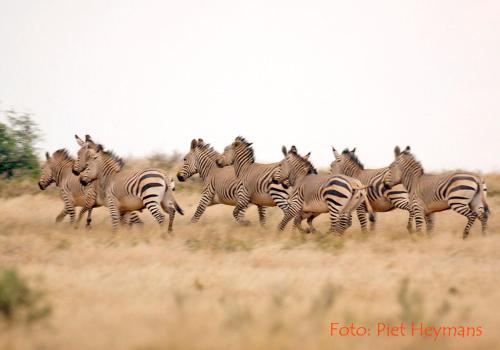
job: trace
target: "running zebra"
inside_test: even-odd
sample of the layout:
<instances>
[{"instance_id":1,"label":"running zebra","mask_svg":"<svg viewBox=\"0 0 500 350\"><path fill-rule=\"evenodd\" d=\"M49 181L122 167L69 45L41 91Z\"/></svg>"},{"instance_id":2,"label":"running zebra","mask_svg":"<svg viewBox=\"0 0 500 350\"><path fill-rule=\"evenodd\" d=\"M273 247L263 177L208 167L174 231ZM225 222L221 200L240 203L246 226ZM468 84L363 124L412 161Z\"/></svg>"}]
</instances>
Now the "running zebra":
<instances>
[{"instance_id":1,"label":"running zebra","mask_svg":"<svg viewBox=\"0 0 500 350\"><path fill-rule=\"evenodd\" d=\"M277 170L279 163L264 164L255 162L253 148L251 147L252 143L248 142L245 138L238 136L232 144L226 147L222 156L217 162L219 166L223 166L234 165L235 174L241 184L238 188L237 197L237 202L234 210L233 215L238 222L243 223L244 212L250 203L257 205L259 209L259 216L261 225L265 225L265 207L270 207L277 206L284 211L287 207L286 199L289 194L283 189L280 190L281 185L277 186L272 184L273 173Z\"/></svg>"},{"instance_id":2,"label":"running zebra","mask_svg":"<svg viewBox=\"0 0 500 350\"><path fill-rule=\"evenodd\" d=\"M98 144L93 141L90 135L86 134L85 137L85 141L81 139L78 135L74 135L78 145L80 148L77 153L77 158L73 165L73 174L78 175L84 170L84 166L86 163L87 159L89 155L89 152L97 150Z\"/></svg>"},{"instance_id":3,"label":"running zebra","mask_svg":"<svg viewBox=\"0 0 500 350\"><path fill-rule=\"evenodd\" d=\"M62 221L66 215L70 215L70 222L73 226L75 223L75 207L82 207L76 221L76 225L79 223L85 212L87 212L87 229L91 224L91 215L93 208L97 207L95 191L95 182L85 186L81 184L78 177L72 173L72 168L75 160L71 157L66 149L62 149L55 151L51 157L46 151L46 162L42 167L41 176L38 183L41 190L45 190L52 182L59 188L61 197L64 203L64 208L56 218L56 222ZM131 213L121 219L128 224L136 223L142 223L136 213Z\"/></svg>"},{"instance_id":4,"label":"running zebra","mask_svg":"<svg viewBox=\"0 0 500 350\"><path fill-rule=\"evenodd\" d=\"M238 187L241 185L236 176L233 166L219 167L217 161L223 156L213 149L210 145L205 143L201 138L197 140L193 139L191 143L190 150L185 156L183 160L183 165L177 174L178 181L184 182L190 177L198 173L203 182L202 196L195 213L191 220L192 224L198 222L207 207L217 204L222 204L236 206ZM260 223L265 221L263 206L258 208Z\"/></svg>"},{"instance_id":5,"label":"running zebra","mask_svg":"<svg viewBox=\"0 0 500 350\"><path fill-rule=\"evenodd\" d=\"M176 210L183 216L183 211L176 202L173 193L175 186L173 179L161 170L157 169L133 170L122 170L124 164L122 160L111 152L102 150L102 145L98 145L96 150L89 150L87 162L79 164L85 169L80 174L80 181L85 185L97 179L97 184L101 189L101 195L110 212L113 229L116 230L120 221L120 216L124 213L147 208L154 218L162 225L165 217L160 208L169 214L169 220L168 231L171 233Z\"/></svg>"},{"instance_id":6,"label":"running zebra","mask_svg":"<svg viewBox=\"0 0 500 350\"><path fill-rule=\"evenodd\" d=\"M360 180L363 185L367 186L367 196L374 212L385 212L390 211L396 208L408 211L410 215L407 225L408 231L412 232L412 218L409 201L408 193L402 184L398 184L391 188L386 188L382 180L386 172L389 172L389 167L374 169L365 169L355 153L355 148L350 151L346 148L340 155L333 146L332 148L335 159L330 166L330 172L332 175L343 174ZM375 213L372 221L370 223L370 228L372 231L375 227ZM365 214L358 212L362 217L357 218L366 222Z\"/></svg>"},{"instance_id":7,"label":"running zebra","mask_svg":"<svg viewBox=\"0 0 500 350\"><path fill-rule=\"evenodd\" d=\"M294 225L302 231L301 222L306 217L311 230L315 231L312 222L313 218L322 213L330 213L330 232L335 232L342 234L351 224L351 214L353 210L367 210L372 215L371 205L367 199L365 189L359 180L343 175L318 175L316 170L307 157L302 157L292 149L288 157L281 161L278 169L274 175L274 180L293 187L288 200L289 206L285 212L285 216L277 228L282 231L293 217ZM360 206L364 203L365 207Z\"/></svg>"},{"instance_id":8,"label":"running zebra","mask_svg":"<svg viewBox=\"0 0 500 350\"><path fill-rule=\"evenodd\" d=\"M85 187L80 184L79 178L72 173L72 169L74 161L66 149L59 149L50 156L46 151L46 163L42 166L41 175L38 183L40 190L45 190L50 184L54 183L59 189L61 198L64 204L64 209L56 216L56 222L62 221L66 215L69 215L71 224L75 225L75 207L81 207L76 223L79 223L85 212L88 212L87 219L87 226L91 225L91 218L92 206L86 206L86 198L90 191L85 191Z\"/></svg>"},{"instance_id":9,"label":"running zebra","mask_svg":"<svg viewBox=\"0 0 500 350\"><path fill-rule=\"evenodd\" d=\"M420 231L425 219L428 232L432 231L434 222L433 217L435 212L451 209L468 218L463 234L464 240L468 237L471 227L477 218L481 220L483 234L486 230L489 210L486 200L485 186L481 178L474 173L458 171L436 175L426 174L421 164L410 151L410 147L408 145L403 152L399 147L395 147L395 159L384 176L383 181L386 187L390 188L399 183L403 184L409 193L411 207L416 223L416 230Z\"/></svg>"}]
</instances>

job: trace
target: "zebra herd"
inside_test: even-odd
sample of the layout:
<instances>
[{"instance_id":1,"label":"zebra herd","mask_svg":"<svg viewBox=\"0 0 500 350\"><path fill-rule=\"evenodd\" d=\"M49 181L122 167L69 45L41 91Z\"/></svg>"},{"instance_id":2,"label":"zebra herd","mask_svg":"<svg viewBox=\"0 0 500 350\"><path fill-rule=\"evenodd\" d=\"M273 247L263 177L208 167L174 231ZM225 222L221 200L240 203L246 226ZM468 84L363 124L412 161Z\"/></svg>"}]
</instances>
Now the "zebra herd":
<instances>
[{"instance_id":1,"label":"zebra herd","mask_svg":"<svg viewBox=\"0 0 500 350\"><path fill-rule=\"evenodd\" d=\"M334 158L331 164L329 174L319 174L309 159L309 155L300 155L294 145L289 150L282 146L283 158L280 162L266 164L256 163L252 144L240 135L220 153L201 139L193 139L176 178L181 182L198 173L203 183L201 199L190 222L197 223L208 206L219 204L234 206L233 215L237 222L244 225L249 224L244 218L245 211L250 204L257 205L260 225L266 225L266 207L278 206L284 214L278 228L281 232L293 218L295 227L301 232L316 232L313 223L314 218L323 213L329 213L330 231L341 234L352 225L352 213L355 211L362 230L366 232L369 219L371 229L375 229L376 213L390 211L397 208L410 212L407 227L409 232L421 230L424 220L429 233L433 228L433 217L435 212L451 209L468 218L462 237L466 239L475 220L480 219L483 234L487 227L489 208L486 202L486 185L479 175L469 172L457 171L436 175L426 174L408 146L402 151L396 146L394 160L388 167L377 169L365 169L355 153L355 149L339 152L332 147ZM91 214L94 207L104 206L108 207L111 217L113 230L121 224L133 225L142 223L137 212L147 209L159 224L163 224L166 212L169 217L168 231L172 231L175 213L184 213L174 197L175 183L172 177L161 169L124 170L122 160L86 135L84 140L75 135L79 148L77 159L73 159L65 149L58 150L51 155L47 154L39 184L40 189L46 189L53 181L59 189L65 207L55 220L59 222L68 214L72 225L77 224L87 212L87 226L91 225ZM79 215L75 220L75 207L81 207ZM307 220L308 228L304 229L301 222Z\"/></svg>"}]
</instances>

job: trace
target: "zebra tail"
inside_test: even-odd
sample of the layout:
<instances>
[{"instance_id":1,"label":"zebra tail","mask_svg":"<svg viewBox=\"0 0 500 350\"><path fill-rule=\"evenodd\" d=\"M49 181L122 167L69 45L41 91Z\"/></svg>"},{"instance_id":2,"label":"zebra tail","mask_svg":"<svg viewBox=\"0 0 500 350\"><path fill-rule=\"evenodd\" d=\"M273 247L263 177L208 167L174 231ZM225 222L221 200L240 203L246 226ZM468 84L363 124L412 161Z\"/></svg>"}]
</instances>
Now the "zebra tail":
<instances>
[{"instance_id":1,"label":"zebra tail","mask_svg":"<svg viewBox=\"0 0 500 350\"><path fill-rule=\"evenodd\" d=\"M174 205L175 209L180 215L184 215L184 211L180 206L175 199L175 198L172 197L172 201Z\"/></svg>"},{"instance_id":2,"label":"zebra tail","mask_svg":"<svg viewBox=\"0 0 500 350\"><path fill-rule=\"evenodd\" d=\"M483 178L482 181L482 192L481 190L482 196L482 202L484 209L484 214L487 218L488 217L490 213L490 209L488 203L486 202L487 192L487 187L485 182Z\"/></svg>"}]
</instances>

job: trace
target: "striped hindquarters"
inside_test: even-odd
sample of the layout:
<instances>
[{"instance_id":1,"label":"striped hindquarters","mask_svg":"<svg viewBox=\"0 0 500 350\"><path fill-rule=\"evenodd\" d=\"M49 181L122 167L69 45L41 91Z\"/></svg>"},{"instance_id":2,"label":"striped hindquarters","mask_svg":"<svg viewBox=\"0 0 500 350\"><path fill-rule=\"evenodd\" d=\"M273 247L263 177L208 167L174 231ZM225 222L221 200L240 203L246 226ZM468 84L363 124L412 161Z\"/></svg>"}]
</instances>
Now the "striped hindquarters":
<instances>
[{"instance_id":1,"label":"striped hindquarters","mask_svg":"<svg viewBox=\"0 0 500 350\"><path fill-rule=\"evenodd\" d=\"M116 197L131 196L135 196L141 198L145 207L152 203L161 203L167 188L167 182L164 175L161 171L154 169L149 169L147 170L141 171L134 174L127 179L125 179L125 187L126 193L121 193Z\"/></svg>"}]
</instances>

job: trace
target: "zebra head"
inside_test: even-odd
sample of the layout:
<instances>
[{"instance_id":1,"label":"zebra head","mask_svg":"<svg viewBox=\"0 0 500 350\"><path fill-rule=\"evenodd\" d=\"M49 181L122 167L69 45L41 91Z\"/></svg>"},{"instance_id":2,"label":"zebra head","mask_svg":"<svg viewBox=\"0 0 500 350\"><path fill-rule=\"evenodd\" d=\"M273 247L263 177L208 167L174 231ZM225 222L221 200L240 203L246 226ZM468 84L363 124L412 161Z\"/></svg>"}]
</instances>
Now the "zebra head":
<instances>
[{"instance_id":1,"label":"zebra head","mask_svg":"<svg viewBox=\"0 0 500 350\"><path fill-rule=\"evenodd\" d=\"M385 189L389 189L398 184L402 183L403 173L403 164L405 163L404 159L407 155L411 155L409 146L406 147L404 151L401 151L399 146L396 146L394 150L395 158L388 168L388 171L384 175L382 179L383 184Z\"/></svg>"},{"instance_id":2,"label":"zebra head","mask_svg":"<svg viewBox=\"0 0 500 350\"><path fill-rule=\"evenodd\" d=\"M179 171L178 170L177 176L178 180L182 182L199 172L197 165L197 159L196 152L198 147L200 143L203 144L203 140L201 139L198 140L194 139L191 142L191 146L190 150L183 159L183 165Z\"/></svg>"},{"instance_id":3,"label":"zebra head","mask_svg":"<svg viewBox=\"0 0 500 350\"><path fill-rule=\"evenodd\" d=\"M294 186L297 180L309 174L317 173L317 171L309 160L310 152L304 156L299 155L295 146L292 146L288 152L285 146L282 146L282 151L285 157L279 164L273 175L272 181L275 183L281 183L285 189L290 186Z\"/></svg>"},{"instance_id":4,"label":"zebra head","mask_svg":"<svg viewBox=\"0 0 500 350\"><path fill-rule=\"evenodd\" d=\"M102 147L100 144L96 150L88 150L88 153L86 155L85 166L83 170L79 175L80 183L85 186L97 178L99 174L100 169L102 166Z\"/></svg>"},{"instance_id":5,"label":"zebra head","mask_svg":"<svg viewBox=\"0 0 500 350\"><path fill-rule=\"evenodd\" d=\"M41 170L41 175L38 183L39 187L41 190L45 190L51 183L55 182L54 169L52 165L51 158L48 152L47 151L45 155L46 157L46 161Z\"/></svg>"},{"instance_id":6,"label":"zebra head","mask_svg":"<svg viewBox=\"0 0 500 350\"><path fill-rule=\"evenodd\" d=\"M42 173L40 178L38 184L41 190L45 189L53 182L55 182L57 186L65 175L67 170L71 168L74 162L74 160L66 149L59 149L50 156L48 152L45 153L46 159L46 163L42 167Z\"/></svg>"},{"instance_id":7,"label":"zebra head","mask_svg":"<svg viewBox=\"0 0 500 350\"><path fill-rule=\"evenodd\" d=\"M225 148L223 153L221 157L217 161L217 165L221 167L235 164L236 161L240 164L253 163L254 161L254 155L253 148L251 147L253 143L249 142L242 136L238 136L233 143Z\"/></svg>"},{"instance_id":8,"label":"zebra head","mask_svg":"<svg viewBox=\"0 0 500 350\"><path fill-rule=\"evenodd\" d=\"M91 152L96 150L98 145L93 141L89 135L85 135L85 141L79 138L77 134L75 136L77 143L80 147L77 153L77 158L73 165L72 171L75 175L79 175L85 168Z\"/></svg>"},{"instance_id":9,"label":"zebra head","mask_svg":"<svg viewBox=\"0 0 500 350\"><path fill-rule=\"evenodd\" d=\"M355 155L356 147L349 151L347 147L340 155L333 146L332 149L335 159L330 165L330 173L334 175L337 174L345 174L351 176L355 175L358 171L364 168L363 164L360 162L356 154Z\"/></svg>"},{"instance_id":10,"label":"zebra head","mask_svg":"<svg viewBox=\"0 0 500 350\"><path fill-rule=\"evenodd\" d=\"M216 161L217 165L221 167L232 165L234 164L235 156L235 154L234 143L224 148L224 152L222 154Z\"/></svg>"}]
</instances>

